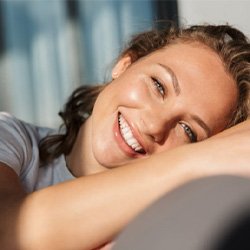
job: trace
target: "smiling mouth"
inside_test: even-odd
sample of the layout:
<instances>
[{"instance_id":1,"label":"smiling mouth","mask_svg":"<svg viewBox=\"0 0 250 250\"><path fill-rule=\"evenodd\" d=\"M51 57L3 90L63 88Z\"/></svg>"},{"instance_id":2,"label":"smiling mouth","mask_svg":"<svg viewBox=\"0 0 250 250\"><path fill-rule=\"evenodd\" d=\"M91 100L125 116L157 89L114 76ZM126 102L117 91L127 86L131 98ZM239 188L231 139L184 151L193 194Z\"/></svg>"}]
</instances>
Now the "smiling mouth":
<instances>
[{"instance_id":1,"label":"smiling mouth","mask_svg":"<svg viewBox=\"0 0 250 250\"><path fill-rule=\"evenodd\" d=\"M146 154L146 152L134 136L130 127L126 121L120 113L118 117L120 131L122 136L122 137L126 143L131 149L137 153L142 154Z\"/></svg>"}]
</instances>

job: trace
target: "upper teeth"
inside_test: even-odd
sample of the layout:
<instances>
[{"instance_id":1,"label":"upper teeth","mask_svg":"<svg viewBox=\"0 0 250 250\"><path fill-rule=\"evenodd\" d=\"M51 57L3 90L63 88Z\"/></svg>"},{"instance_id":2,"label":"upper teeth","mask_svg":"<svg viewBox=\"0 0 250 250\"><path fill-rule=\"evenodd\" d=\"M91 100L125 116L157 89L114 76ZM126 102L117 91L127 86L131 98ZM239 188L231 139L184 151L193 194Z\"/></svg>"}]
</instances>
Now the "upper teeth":
<instances>
[{"instance_id":1,"label":"upper teeth","mask_svg":"<svg viewBox=\"0 0 250 250\"><path fill-rule=\"evenodd\" d=\"M120 114L119 117L119 121L120 129L122 136L125 141L133 150L138 151L142 150L143 149L139 143L134 137L130 128L128 124L125 120Z\"/></svg>"}]
</instances>

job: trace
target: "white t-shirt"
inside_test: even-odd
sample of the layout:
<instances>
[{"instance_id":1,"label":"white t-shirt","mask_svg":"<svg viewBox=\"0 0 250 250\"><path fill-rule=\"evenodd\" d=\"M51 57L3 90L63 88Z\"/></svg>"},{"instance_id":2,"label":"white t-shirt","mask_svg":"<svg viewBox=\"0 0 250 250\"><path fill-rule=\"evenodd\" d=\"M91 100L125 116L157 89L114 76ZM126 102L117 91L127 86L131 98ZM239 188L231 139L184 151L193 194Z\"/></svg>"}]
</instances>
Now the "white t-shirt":
<instances>
[{"instance_id":1,"label":"white t-shirt","mask_svg":"<svg viewBox=\"0 0 250 250\"><path fill-rule=\"evenodd\" d=\"M51 163L42 167L40 165L38 145L40 140L47 135L57 131L48 128L38 127L24 122L7 113L0 112L0 162L4 163L13 169L19 177L22 184L27 192L32 192L39 189L53 185L57 183L76 178L68 171L64 156L60 156Z\"/></svg>"}]
</instances>

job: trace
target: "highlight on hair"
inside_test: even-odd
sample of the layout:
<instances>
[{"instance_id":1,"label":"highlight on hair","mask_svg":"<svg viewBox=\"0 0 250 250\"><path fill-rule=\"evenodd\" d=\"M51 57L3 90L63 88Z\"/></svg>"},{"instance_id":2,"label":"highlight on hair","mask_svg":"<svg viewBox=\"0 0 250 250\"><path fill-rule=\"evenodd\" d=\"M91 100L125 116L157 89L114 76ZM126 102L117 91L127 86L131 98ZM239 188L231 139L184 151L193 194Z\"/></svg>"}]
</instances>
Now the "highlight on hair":
<instances>
[{"instance_id":1,"label":"highlight on hair","mask_svg":"<svg viewBox=\"0 0 250 250\"><path fill-rule=\"evenodd\" d=\"M216 52L224 64L226 70L236 83L238 90L238 101L236 110L233 111L231 119L227 127L232 126L247 119L249 115L250 105L250 46L249 41L243 33L234 27L227 25L197 25L184 28L179 28L172 24L168 23L165 27L155 28L149 31L141 33L133 37L118 59L126 55L130 55L132 63L145 56L159 49L162 49L167 46L176 43L199 43L206 46ZM91 113L96 99L98 95L105 87L105 85L100 85L96 86L82 86L75 90L69 99L64 108L59 114L62 118L64 123L65 132L61 134L48 136L40 142L40 157L42 163L48 163L62 154L66 155L70 153L76 138L79 129L82 124Z\"/></svg>"}]
</instances>

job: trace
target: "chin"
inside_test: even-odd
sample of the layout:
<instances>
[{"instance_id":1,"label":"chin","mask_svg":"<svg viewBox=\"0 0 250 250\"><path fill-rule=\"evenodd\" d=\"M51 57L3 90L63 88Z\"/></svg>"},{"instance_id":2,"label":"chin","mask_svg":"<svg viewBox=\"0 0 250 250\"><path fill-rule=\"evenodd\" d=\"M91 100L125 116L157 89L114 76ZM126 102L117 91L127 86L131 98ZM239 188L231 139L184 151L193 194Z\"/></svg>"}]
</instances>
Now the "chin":
<instances>
[{"instance_id":1,"label":"chin","mask_svg":"<svg viewBox=\"0 0 250 250\"><path fill-rule=\"evenodd\" d=\"M102 166L108 169L112 169L120 166L124 164L125 162L124 158L123 160L119 158L119 159L113 155L107 154L107 151L103 152L95 152L94 155L97 162Z\"/></svg>"},{"instance_id":2,"label":"chin","mask_svg":"<svg viewBox=\"0 0 250 250\"><path fill-rule=\"evenodd\" d=\"M134 158L130 157L123 152L114 142L109 143L108 144L106 139L106 143L96 143L93 148L93 154L95 159L98 163L106 168L112 169L121 166L130 162L138 158Z\"/></svg>"},{"instance_id":3,"label":"chin","mask_svg":"<svg viewBox=\"0 0 250 250\"><path fill-rule=\"evenodd\" d=\"M100 159L102 160L98 160L98 163L104 167L108 169L112 169L120 166L124 164L125 163L121 163L121 161L117 162L119 161L115 162L114 160L106 159Z\"/></svg>"}]
</instances>

